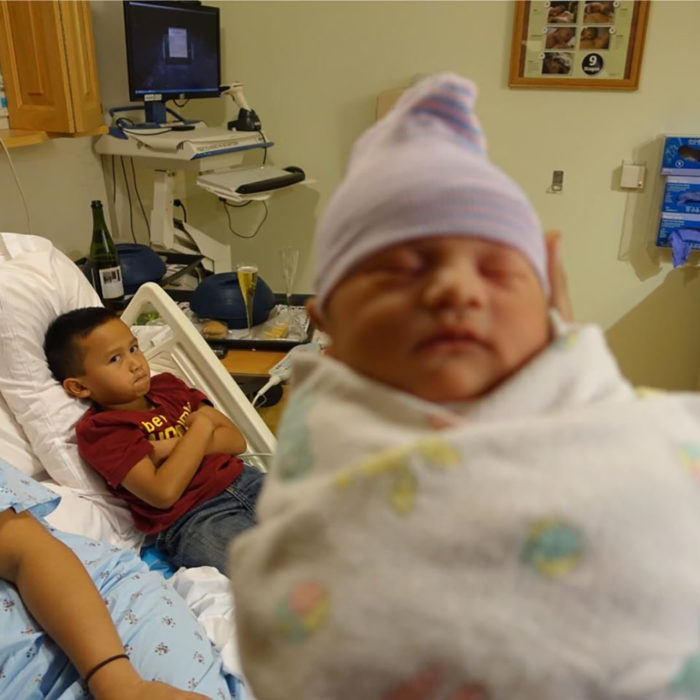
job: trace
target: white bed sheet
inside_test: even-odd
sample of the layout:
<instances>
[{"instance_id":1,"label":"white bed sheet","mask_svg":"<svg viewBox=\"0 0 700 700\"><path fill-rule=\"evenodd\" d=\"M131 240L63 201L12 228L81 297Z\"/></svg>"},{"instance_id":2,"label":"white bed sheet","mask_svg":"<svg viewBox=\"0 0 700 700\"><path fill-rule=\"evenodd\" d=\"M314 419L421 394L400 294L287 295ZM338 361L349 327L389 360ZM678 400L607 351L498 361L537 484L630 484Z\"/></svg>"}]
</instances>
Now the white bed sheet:
<instances>
[{"instance_id":1,"label":"white bed sheet","mask_svg":"<svg viewBox=\"0 0 700 700\"><path fill-rule=\"evenodd\" d=\"M221 654L225 669L239 677L243 678L237 642L234 632L234 604L229 579L223 575L215 567L204 567L188 568L182 567L169 579L174 587L183 598L205 629L210 640ZM248 697L253 699L248 690Z\"/></svg>"}]
</instances>

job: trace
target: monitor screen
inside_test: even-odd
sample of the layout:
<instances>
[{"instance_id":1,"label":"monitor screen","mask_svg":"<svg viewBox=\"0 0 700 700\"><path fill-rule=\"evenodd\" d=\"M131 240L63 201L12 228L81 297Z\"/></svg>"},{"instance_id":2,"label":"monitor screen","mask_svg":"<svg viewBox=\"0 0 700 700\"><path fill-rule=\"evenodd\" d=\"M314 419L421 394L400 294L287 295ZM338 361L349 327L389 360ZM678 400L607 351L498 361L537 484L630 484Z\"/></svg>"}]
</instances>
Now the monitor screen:
<instances>
[{"instance_id":1,"label":"monitor screen","mask_svg":"<svg viewBox=\"0 0 700 700\"><path fill-rule=\"evenodd\" d=\"M124 0L124 11L130 99L145 101L219 96L220 82L219 8L203 6L196 2L153 2L133 0Z\"/></svg>"}]
</instances>

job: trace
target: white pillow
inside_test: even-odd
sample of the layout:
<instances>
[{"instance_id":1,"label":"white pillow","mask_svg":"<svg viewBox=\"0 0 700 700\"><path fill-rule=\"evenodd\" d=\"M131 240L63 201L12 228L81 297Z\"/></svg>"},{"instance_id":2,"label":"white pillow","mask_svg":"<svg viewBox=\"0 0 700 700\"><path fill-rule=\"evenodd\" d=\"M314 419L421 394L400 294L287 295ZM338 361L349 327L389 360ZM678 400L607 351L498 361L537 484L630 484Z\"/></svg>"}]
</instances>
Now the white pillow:
<instances>
[{"instance_id":1,"label":"white pillow","mask_svg":"<svg viewBox=\"0 0 700 700\"><path fill-rule=\"evenodd\" d=\"M102 497L85 496L74 490L50 481L40 481L42 485L56 492L62 497L56 509L46 517L47 523L60 530L107 542L122 548L138 550L143 542L145 536L135 528L130 512L123 504L117 504L115 497L110 497L112 502L105 502Z\"/></svg>"},{"instance_id":2,"label":"white pillow","mask_svg":"<svg viewBox=\"0 0 700 700\"><path fill-rule=\"evenodd\" d=\"M74 430L75 424L88 407L88 403L69 397L50 373L43 349L44 336L50 322L60 314L77 308L101 305L100 299L79 268L46 239L24 234L0 233L0 390L18 423L22 426L34 453L49 474L57 483L91 493L107 494L105 482L78 456Z\"/></svg>"},{"instance_id":3,"label":"white pillow","mask_svg":"<svg viewBox=\"0 0 700 700\"><path fill-rule=\"evenodd\" d=\"M4 459L26 475L36 478L46 477L46 473L41 463L32 452L31 446L20 426L16 421L2 395L0 395L0 454Z\"/></svg>"}]
</instances>

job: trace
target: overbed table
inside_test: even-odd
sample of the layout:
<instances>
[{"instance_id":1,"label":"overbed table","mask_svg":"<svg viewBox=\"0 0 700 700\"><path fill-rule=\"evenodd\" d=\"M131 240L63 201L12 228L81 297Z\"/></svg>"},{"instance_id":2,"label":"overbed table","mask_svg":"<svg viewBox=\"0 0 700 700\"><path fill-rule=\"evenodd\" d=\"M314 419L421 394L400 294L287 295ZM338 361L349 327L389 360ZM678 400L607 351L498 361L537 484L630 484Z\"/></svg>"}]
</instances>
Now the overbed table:
<instances>
[{"instance_id":1,"label":"overbed table","mask_svg":"<svg viewBox=\"0 0 700 700\"><path fill-rule=\"evenodd\" d=\"M285 356L286 352L282 351L235 349L230 349L221 360L227 371L234 375L266 375L271 368ZM268 407L261 407L257 409L261 417L272 432L276 435L279 422L288 397L288 386L282 385L283 392L281 400L275 405Z\"/></svg>"}]
</instances>

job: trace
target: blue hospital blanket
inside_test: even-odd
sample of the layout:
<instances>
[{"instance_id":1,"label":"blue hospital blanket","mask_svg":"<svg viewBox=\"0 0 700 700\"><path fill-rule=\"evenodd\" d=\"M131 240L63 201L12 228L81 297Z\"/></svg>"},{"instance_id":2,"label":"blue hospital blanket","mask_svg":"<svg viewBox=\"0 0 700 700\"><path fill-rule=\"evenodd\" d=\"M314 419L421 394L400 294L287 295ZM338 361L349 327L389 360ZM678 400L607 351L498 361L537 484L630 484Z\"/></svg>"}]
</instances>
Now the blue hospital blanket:
<instances>
[{"instance_id":1,"label":"blue hospital blanket","mask_svg":"<svg viewBox=\"0 0 700 700\"><path fill-rule=\"evenodd\" d=\"M104 599L133 664L144 678L162 680L184 689L194 690L213 698L239 697L235 690L239 682L223 670L220 658L213 648L204 631L180 597L160 575L149 571L146 565L133 553L104 543L49 528L42 518L55 509L60 499L57 495L19 472L0 458L0 512L12 507L17 512L29 511L78 556ZM63 653L43 631L25 608L15 586L0 579L0 697L30 700L37 698L85 698L86 690L75 669Z\"/></svg>"}]
</instances>

